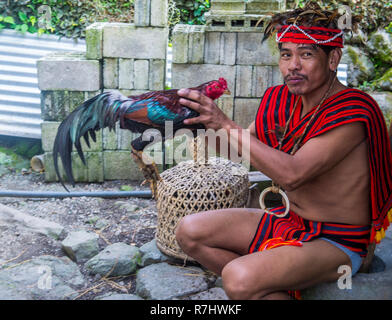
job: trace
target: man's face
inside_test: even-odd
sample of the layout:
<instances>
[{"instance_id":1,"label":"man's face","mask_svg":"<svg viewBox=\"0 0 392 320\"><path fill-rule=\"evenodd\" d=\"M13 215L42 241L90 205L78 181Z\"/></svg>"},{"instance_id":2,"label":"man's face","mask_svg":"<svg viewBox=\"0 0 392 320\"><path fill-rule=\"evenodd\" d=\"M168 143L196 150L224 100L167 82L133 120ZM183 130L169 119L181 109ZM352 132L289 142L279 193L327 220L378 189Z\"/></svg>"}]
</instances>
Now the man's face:
<instances>
[{"instance_id":1,"label":"man's face","mask_svg":"<svg viewBox=\"0 0 392 320\"><path fill-rule=\"evenodd\" d=\"M288 87L290 92L297 95L305 95L315 90L327 82L329 74L328 58L325 52L321 49L308 44L301 44L286 42L282 44L280 51L279 67L284 80Z\"/></svg>"}]
</instances>

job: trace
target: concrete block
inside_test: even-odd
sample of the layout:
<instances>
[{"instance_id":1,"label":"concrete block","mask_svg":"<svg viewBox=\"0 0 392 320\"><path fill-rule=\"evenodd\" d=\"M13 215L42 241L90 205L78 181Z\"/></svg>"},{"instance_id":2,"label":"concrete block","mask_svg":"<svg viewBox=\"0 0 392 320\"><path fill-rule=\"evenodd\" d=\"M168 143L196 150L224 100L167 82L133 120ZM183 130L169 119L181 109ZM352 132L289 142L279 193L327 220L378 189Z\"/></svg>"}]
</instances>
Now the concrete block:
<instances>
[{"instance_id":1,"label":"concrete block","mask_svg":"<svg viewBox=\"0 0 392 320\"><path fill-rule=\"evenodd\" d=\"M256 114L260 104L260 99L244 98L235 98L234 103L234 121L239 125L245 128L247 128L255 119Z\"/></svg>"},{"instance_id":2,"label":"concrete block","mask_svg":"<svg viewBox=\"0 0 392 320\"><path fill-rule=\"evenodd\" d=\"M58 127L60 123L58 122L45 121L41 123L41 131L42 147L43 151L48 152L52 152L53 148L54 139L57 132Z\"/></svg>"},{"instance_id":3,"label":"concrete block","mask_svg":"<svg viewBox=\"0 0 392 320\"><path fill-rule=\"evenodd\" d=\"M61 121L72 111L82 103L87 100L86 95L96 95L97 91L90 92L68 91L56 90L58 91L41 91L41 118L45 121Z\"/></svg>"},{"instance_id":4,"label":"concrete block","mask_svg":"<svg viewBox=\"0 0 392 320\"><path fill-rule=\"evenodd\" d=\"M149 59L166 59L166 53L168 34L168 28L137 27L133 24L123 23L111 23L104 27L103 42L103 57L122 58Z\"/></svg>"},{"instance_id":5,"label":"concrete block","mask_svg":"<svg viewBox=\"0 0 392 320\"><path fill-rule=\"evenodd\" d=\"M82 104L85 100L85 92L74 91L70 91L68 92L69 106L69 113L70 113Z\"/></svg>"},{"instance_id":6,"label":"concrete block","mask_svg":"<svg viewBox=\"0 0 392 320\"><path fill-rule=\"evenodd\" d=\"M103 82L104 88L114 89L118 88L119 84L118 59L112 58L104 58L103 63Z\"/></svg>"},{"instance_id":7,"label":"concrete block","mask_svg":"<svg viewBox=\"0 0 392 320\"><path fill-rule=\"evenodd\" d=\"M104 128L103 131L102 135L103 141L103 150L116 150L118 146L117 139L117 133L119 129L119 123L116 123L116 129L114 130L109 130L109 128Z\"/></svg>"},{"instance_id":8,"label":"concrete block","mask_svg":"<svg viewBox=\"0 0 392 320\"><path fill-rule=\"evenodd\" d=\"M285 10L285 1L283 0L268 0L270 1L262 0L254 0L246 2L246 6L245 11L248 14L260 14L274 12L280 12Z\"/></svg>"},{"instance_id":9,"label":"concrete block","mask_svg":"<svg viewBox=\"0 0 392 320\"><path fill-rule=\"evenodd\" d=\"M238 97L252 97L252 84L253 66L246 66L238 65L236 68L236 87L235 96Z\"/></svg>"},{"instance_id":10,"label":"concrete block","mask_svg":"<svg viewBox=\"0 0 392 320\"><path fill-rule=\"evenodd\" d=\"M103 156L103 152L87 152L86 154L87 168L88 181L91 182L103 182L104 180Z\"/></svg>"},{"instance_id":11,"label":"concrete block","mask_svg":"<svg viewBox=\"0 0 392 320\"><path fill-rule=\"evenodd\" d=\"M147 60L135 60L134 65L134 88L137 89L142 89L140 90L148 89L149 75L149 61Z\"/></svg>"},{"instance_id":12,"label":"concrete block","mask_svg":"<svg viewBox=\"0 0 392 320\"><path fill-rule=\"evenodd\" d=\"M131 132L130 130L123 129L119 129L117 132L117 142L118 147L116 147L120 150L131 150L131 144L132 140L136 139L140 134Z\"/></svg>"},{"instance_id":13,"label":"concrete block","mask_svg":"<svg viewBox=\"0 0 392 320\"><path fill-rule=\"evenodd\" d=\"M213 14L209 11L210 12L206 12L204 16L206 21L206 30L210 32L237 32L241 33L258 32L262 32L264 23L259 23L257 27L256 26L257 23L262 17L263 21L271 18L271 16L266 13L265 15L255 14Z\"/></svg>"},{"instance_id":14,"label":"concrete block","mask_svg":"<svg viewBox=\"0 0 392 320\"><path fill-rule=\"evenodd\" d=\"M107 128L103 128L103 150L126 150L131 151L131 142L138 137L139 133L134 133L129 130L120 128L119 122L116 123L115 131Z\"/></svg>"},{"instance_id":15,"label":"concrete block","mask_svg":"<svg viewBox=\"0 0 392 320\"><path fill-rule=\"evenodd\" d=\"M166 64L166 60L158 59L152 59L151 61L150 59L149 78L149 90L164 90L165 86L165 80Z\"/></svg>"},{"instance_id":16,"label":"concrete block","mask_svg":"<svg viewBox=\"0 0 392 320\"><path fill-rule=\"evenodd\" d=\"M41 114L41 118L45 121L56 121L61 119L65 117L65 112L61 112L60 110L55 110L53 103L53 95L52 91L41 91L40 96Z\"/></svg>"},{"instance_id":17,"label":"concrete block","mask_svg":"<svg viewBox=\"0 0 392 320\"><path fill-rule=\"evenodd\" d=\"M107 180L125 179L141 181L144 179L142 174L138 167L132 159L129 151L103 151L104 175L104 179Z\"/></svg>"},{"instance_id":18,"label":"concrete block","mask_svg":"<svg viewBox=\"0 0 392 320\"><path fill-rule=\"evenodd\" d=\"M41 123L42 138L42 147L44 151L50 152L53 150L53 146L54 142L60 122L55 122L45 121ZM83 137L81 140L81 145L83 152L93 152L102 151L102 134L101 130L96 131L96 142L94 142L89 136L90 148L87 145ZM76 150L73 146L73 151L77 151Z\"/></svg>"},{"instance_id":19,"label":"concrete block","mask_svg":"<svg viewBox=\"0 0 392 320\"><path fill-rule=\"evenodd\" d=\"M218 79L223 76L227 81L228 85L228 89L234 92L235 84L235 77L236 71L235 66L224 65L202 64L178 64L172 63L172 84L173 88L187 88L197 86L205 82Z\"/></svg>"},{"instance_id":20,"label":"concrete block","mask_svg":"<svg viewBox=\"0 0 392 320\"><path fill-rule=\"evenodd\" d=\"M103 30L104 26L108 23L104 22L95 22L87 27L86 30L86 58L89 59L102 59L103 55Z\"/></svg>"},{"instance_id":21,"label":"concrete block","mask_svg":"<svg viewBox=\"0 0 392 320\"><path fill-rule=\"evenodd\" d=\"M167 18L168 10L168 1L160 0L150 0L151 2L151 8L150 13L151 11L150 18L150 25L154 27L164 27L167 25L167 21L168 17Z\"/></svg>"},{"instance_id":22,"label":"concrete block","mask_svg":"<svg viewBox=\"0 0 392 320\"><path fill-rule=\"evenodd\" d=\"M216 102L217 106L232 120L233 120L234 108L234 98L232 97L221 96Z\"/></svg>"},{"instance_id":23,"label":"concrete block","mask_svg":"<svg viewBox=\"0 0 392 320\"><path fill-rule=\"evenodd\" d=\"M124 59L120 58L119 61L119 66L118 70L119 76L119 81L118 79L120 89L133 89L134 87L134 59Z\"/></svg>"},{"instance_id":24,"label":"concrete block","mask_svg":"<svg viewBox=\"0 0 392 320\"><path fill-rule=\"evenodd\" d=\"M72 163L72 169L75 182L103 182L103 160L101 152L89 152L85 153L85 157L87 166L84 165L76 152L71 153ZM49 182L50 181L59 181L54 169L53 154L50 152L46 152L44 155L45 167L45 180ZM60 176L65 183L67 182L65 174L60 158L58 160Z\"/></svg>"},{"instance_id":25,"label":"concrete block","mask_svg":"<svg viewBox=\"0 0 392 320\"><path fill-rule=\"evenodd\" d=\"M174 27L172 35L172 45L173 43L172 50L173 48L172 55L173 55L172 60L173 63L186 63L188 62L188 58L189 36L188 31L187 31L189 27L190 26L182 24L178 24Z\"/></svg>"},{"instance_id":26,"label":"concrete block","mask_svg":"<svg viewBox=\"0 0 392 320\"><path fill-rule=\"evenodd\" d=\"M204 54L205 32L205 26L193 25L194 26L189 26L188 33L189 31L188 50L188 63L203 63Z\"/></svg>"},{"instance_id":27,"label":"concrete block","mask_svg":"<svg viewBox=\"0 0 392 320\"><path fill-rule=\"evenodd\" d=\"M261 45L262 33L255 32L253 33L238 33L238 40L237 51L236 64L245 65L277 65L279 58L279 53L277 45L273 36L262 44Z\"/></svg>"},{"instance_id":28,"label":"concrete block","mask_svg":"<svg viewBox=\"0 0 392 320\"><path fill-rule=\"evenodd\" d=\"M242 0L213 0L215 1L211 1L211 9L210 9L212 14L238 14L245 13L246 6L246 2Z\"/></svg>"},{"instance_id":29,"label":"concrete block","mask_svg":"<svg viewBox=\"0 0 392 320\"><path fill-rule=\"evenodd\" d=\"M69 91L63 90L56 90L58 91L53 91L50 93L52 97L52 106L51 106L53 114L57 116L50 120L56 121L60 121L64 120L66 116L70 114L69 105Z\"/></svg>"},{"instance_id":30,"label":"concrete block","mask_svg":"<svg viewBox=\"0 0 392 320\"><path fill-rule=\"evenodd\" d=\"M275 68L271 66L255 66L253 71L252 82L252 96L255 97L262 97L264 93L267 88L282 83L277 83L275 84L274 76L274 72Z\"/></svg>"},{"instance_id":31,"label":"concrete block","mask_svg":"<svg viewBox=\"0 0 392 320\"><path fill-rule=\"evenodd\" d=\"M136 26L149 26L150 24L151 3L151 0L135 0L134 3L134 22Z\"/></svg>"},{"instance_id":32,"label":"concrete block","mask_svg":"<svg viewBox=\"0 0 392 320\"><path fill-rule=\"evenodd\" d=\"M220 49L220 64L235 65L236 60L237 40L237 34L235 33L231 33L225 32L221 34Z\"/></svg>"},{"instance_id":33,"label":"concrete block","mask_svg":"<svg viewBox=\"0 0 392 320\"><path fill-rule=\"evenodd\" d=\"M219 32L207 32L206 34L205 47L204 58L204 62L210 64L219 64L220 62L220 43L221 33Z\"/></svg>"},{"instance_id":34,"label":"concrete block","mask_svg":"<svg viewBox=\"0 0 392 320\"><path fill-rule=\"evenodd\" d=\"M50 54L42 58L37 61L38 81L39 90L59 90L82 91L94 91L99 90L101 86L100 65L98 60L90 60L86 59L86 55L82 53L58 53Z\"/></svg>"}]
</instances>

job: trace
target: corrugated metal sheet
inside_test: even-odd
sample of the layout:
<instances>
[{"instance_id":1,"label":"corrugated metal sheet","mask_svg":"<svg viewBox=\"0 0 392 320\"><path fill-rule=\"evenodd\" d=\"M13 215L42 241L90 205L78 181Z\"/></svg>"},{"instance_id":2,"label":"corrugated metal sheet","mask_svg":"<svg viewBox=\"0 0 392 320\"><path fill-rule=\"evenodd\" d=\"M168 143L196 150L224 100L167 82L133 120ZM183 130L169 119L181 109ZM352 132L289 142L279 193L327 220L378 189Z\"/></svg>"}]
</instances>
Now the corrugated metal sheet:
<instances>
[{"instance_id":1,"label":"corrugated metal sheet","mask_svg":"<svg viewBox=\"0 0 392 320\"><path fill-rule=\"evenodd\" d=\"M40 93L38 86L36 63L38 59L52 52L59 51L85 51L85 42L80 40L76 43L71 39L59 39L59 37L51 35L43 35L39 36L30 34L22 34L18 33L13 30L4 30L0 32L0 134L14 136L34 138L41 138L41 130L40 126L41 122Z\"/></svg>"}]
</instances>

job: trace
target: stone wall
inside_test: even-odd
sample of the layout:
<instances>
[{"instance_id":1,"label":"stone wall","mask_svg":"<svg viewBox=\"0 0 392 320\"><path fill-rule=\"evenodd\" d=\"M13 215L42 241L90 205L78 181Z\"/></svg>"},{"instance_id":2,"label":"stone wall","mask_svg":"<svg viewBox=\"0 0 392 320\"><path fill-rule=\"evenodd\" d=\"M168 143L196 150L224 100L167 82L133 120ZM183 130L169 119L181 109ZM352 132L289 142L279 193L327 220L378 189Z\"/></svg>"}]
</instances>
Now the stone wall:
<instances>
[{"instance_id":1,"label":"stone wall","mask_svg":"<svg viewBox=\"0 0 392 320\"><path fill-rule=\"evenodd\" d=\"M272 39L261 44L262 34L262 23L256 27L257 21L261 18L269 18L264 13L284 10L284 1L256 1L248 2L231 0L227 1L216 0L211 2L211 11L206 14L206 26L184 25L176 25L173 31L173 49L172 86L176 88L191 87L206 81L223 77L227 80L231 95L221 97L217 102L218 106L232 119L242 126L247 127L254 119L262 96L266 88L283 82L277 65L278 59L278 52L276 44Z\"/></svg>"},{"instance_id":2,"label":"stone wall","mask_svg":"<svg viewBox=\"0 0 392 320\"><path fill-rule=\"evenodd\" d=\"M121 92L126 95L138 94L151 90L164 90L165 82L166 52L168 37L168 30L166 26L167 16L167 1L155 0L135 0L135 19L133 24L123 23L94 23L86 29L86 53L57 53L46 56L37 62L39 87L41 91L42 127L42 143L45 154L45 177L48 182L57 180L53 165L52 149L58 126L65 117L84 101L102 92L113 89ZM83 140L82 146L86 156L87 166L83 165L76 152L72 153L75 181L100 181L115 179L122 179L141 180L142 176L138 168L130 156L130 143L134 135L126 130L119 130L118 125L116 132L102 129L97 135L97 141L88 148ZM60 163L60 168L63 178L64 174Z\"/></svg>"}]
</instances>

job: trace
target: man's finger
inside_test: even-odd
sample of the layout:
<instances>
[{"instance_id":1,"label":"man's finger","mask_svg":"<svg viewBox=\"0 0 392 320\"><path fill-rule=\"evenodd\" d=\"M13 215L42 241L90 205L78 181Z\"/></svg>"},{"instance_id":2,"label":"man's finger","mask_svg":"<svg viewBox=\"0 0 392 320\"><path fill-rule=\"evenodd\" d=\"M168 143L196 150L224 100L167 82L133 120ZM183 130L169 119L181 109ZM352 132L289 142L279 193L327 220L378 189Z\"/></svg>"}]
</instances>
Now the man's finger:
<instances>
[{"instance_id":1,"label":"man's finger","mask_svg":"<svg viewBox=\"0 0 392 320\"><path fill-rule=\"evenodd\" d=\"M207 97L203 94L200 92L196 90L186 89L181 89L177 91L177 94L182 97L199 102L201 104L203 104L207 102L208 97Z\"/></svg>"},{"instance_id":2,"label":"man's finger","mask_svg":"<svg viewBox=\"0 0 392 320\"><path fill-rule=\"evenodd\" d=\"M197 124L201 122L200 119L200 117L195 117L193 118L189 118L184 120L184 124L189 125Z\"/></svg>"},{"instance_id":3,"label":"man's finger","mask_svg":"<svg viewBox=\"0 0 392 320\"><path fill-rule=\"evenodd\" d=\"M191 101L192 100L182 99L182 98L179 100L180 104L181 104L190 108L200 113L201 109L202 109L201 105L197 102Z\"/></svg>"}]
</instances>

